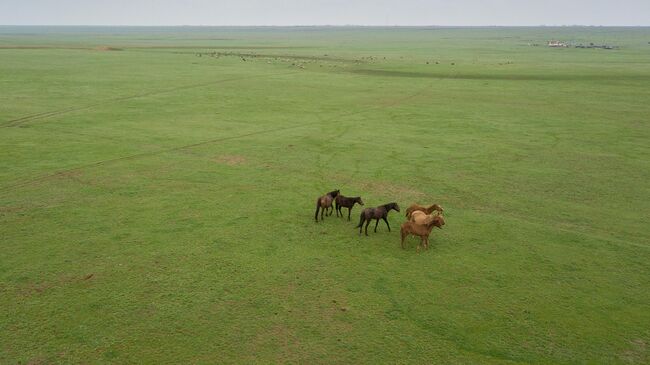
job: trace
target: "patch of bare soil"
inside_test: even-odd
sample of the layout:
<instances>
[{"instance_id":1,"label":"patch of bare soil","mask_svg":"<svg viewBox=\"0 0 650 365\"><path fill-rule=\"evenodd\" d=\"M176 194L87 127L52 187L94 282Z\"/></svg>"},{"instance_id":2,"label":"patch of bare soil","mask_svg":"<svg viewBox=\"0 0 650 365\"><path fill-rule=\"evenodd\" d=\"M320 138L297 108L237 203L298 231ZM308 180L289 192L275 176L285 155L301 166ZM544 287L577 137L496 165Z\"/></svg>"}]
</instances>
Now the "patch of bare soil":
<instances>
[{"instance_id":1,"label":"patch of bare soil","mask_svg":"<svg viewBox=\"0 0 650 365\"><path fill-rule=\"evenodd\" d=\"M22 211L24 211L28 208L16 206L0 206L0 216L4 214L9 214L21 212Z\"/></svg>"},{"instance_id":2,"label":"patch of bare soil","mask_svg":"<svg viewBox=\"0 0 650 365\"><path fill-rule=\"evenodd\" d=\"M241 165L247 163L247 159L243 156L237 155L223 155L216 158L215 161L219 163L228 165L229 166L234 166Z\"/></svg>"},{"instance_id":3,"label":"patch of bare soil","mask_svg":"<svg viewBox=\"0 0 650 365\"><path fill-rule=\"evenodd\" d=\"M48 360L42 357L36 357L38 358L33 358L28 361L27 364L28 365L43 365L48 364Z\"/></svg>"},{"instance_id":4,"label":"patch of bare soil","mask_svg":"<svg viewBox=\"0 0 650 365\"><path fill-rule=\"evenodd\" d=\"M269 348L276 349L276 363L306 363L309 355L304 353L299 337L291 327L284 324L276 324L262 330L252 341L254 349L263 348Z\"/></svg>"},{"instance_id":5,"label":"patch of bare soil","mask_svg":"<svg viewBox=\"0 0 650 365\"><path fill-rule=\"evenodd\" d=\"M75 276L67 275L56 278L54 280L50 281L35 283L30 283L21 287L18 291L20 296L26 297L30 297L34 295L42 294L45 292L59 288L76 283L88 281L94 277L94 273L90 273L82 276Z\"/></svg>"},{"instance_id":6,"label":"patch of bare soil","mask_svg":"<svg viewBox=\"0 0 650 365\"><path fill-rule=\"evenodd\" d=\"M621 354L621 358L627 363L636 364L647 363L648 359L649 360L647 344L644 340L640 339L637 339L630 341L630 348Z\"/></svg>"}]
</instances>

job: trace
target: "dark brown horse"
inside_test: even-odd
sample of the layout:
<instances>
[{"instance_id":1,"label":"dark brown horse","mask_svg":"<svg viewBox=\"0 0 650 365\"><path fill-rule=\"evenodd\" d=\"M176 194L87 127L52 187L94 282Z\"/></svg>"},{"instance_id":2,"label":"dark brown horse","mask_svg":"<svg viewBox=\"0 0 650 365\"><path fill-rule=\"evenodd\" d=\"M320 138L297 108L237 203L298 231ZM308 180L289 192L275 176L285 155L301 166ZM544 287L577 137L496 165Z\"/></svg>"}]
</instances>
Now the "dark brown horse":
<instances>
[{"instance_id":1,"label":"dark brown horse","mask_svg":"<svg viewBox=\"0 0 650 365\"><path fill-rule=\"evenodd\" d=\"M362 211L360 217L360 221L359 225L354 228L360 228L360 235L362 232L362 227L364 222L366 222L365 229L365 234L368 235L367 230L368 226L373 218L377 221L374 230L375 234L377 229L379 219L383 219L387 225L389 231L390 233L390 226L387 220L387 215L390 210L400 211L398 204L393 202L374 208L367 208Z\"/></svg>"},{"instance_id":2,"label":"dark brown horse","mask_svg":"<svg viewBox=\"0 0 650 365\"><path fill-rule=\"evenodd\" d=\"M332 209L332 204L335 198L340 194L340 190L336 190L328 193L318 198L316 204L317 205L315 215L315 219L318 223L318 214L321 209L321 220L323 220L323 215L328 208L330 212L326 215L330 216L332 212L333 208Z\"/></svg>"},{"instance_id":3,"label":"dark brown horse","mask_svg":"<svg viewBox=\"0 0 650 365\"><path fill-rule=\"evenodd\" d=\"M362 201L361 197L345 197L339 194L335 199L335 209L337 213L337 216L343 216L341 209L343 207L348 208L348 221L350 220L351 210L356 203L362 206L364 205L363 201Z\"/></svg>"}]
</instances>

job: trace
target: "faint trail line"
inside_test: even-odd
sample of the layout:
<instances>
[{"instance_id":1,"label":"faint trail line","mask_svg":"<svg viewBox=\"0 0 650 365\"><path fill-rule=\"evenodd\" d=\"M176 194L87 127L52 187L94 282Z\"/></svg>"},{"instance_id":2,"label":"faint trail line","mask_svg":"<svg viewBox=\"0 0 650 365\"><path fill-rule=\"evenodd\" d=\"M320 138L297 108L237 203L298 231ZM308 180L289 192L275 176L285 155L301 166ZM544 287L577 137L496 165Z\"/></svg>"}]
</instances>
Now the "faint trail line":
<instances>
[{"instance_id":1,"label":"faint trail line","mask_svg":"<svg viewBox=\"0 0 650 365\"><path fill-rule=\"evenodd\" d=\"M302 128L317 125L324 123L331 123L338 119L364 113L375 110L379 110L391 107L400 103L396 102L389 105L370 107L363 109L334 116L309 123L304 123L296 125L269 129L232 136L215 138L185 145L140 153L98 161L59 171L0 187L0 192L4 192L54 178L64 176L70 173L92 167L105 165L110 163L157 155L191 148L203 145L238 139L246 137ZM415 93L399 99L400 101L408 100L417 95L421 94L430 84ZM341 123L340 119L337 123Z\"/></svg>"},{"instance_id":2,"label":"faint trail line","mask_svg":"<svg viewBox=\"0 0 650 365\"><path fill-rule=\"evenodd\" d=\"M67 174L90 167L104 165L109 163L156 155L186 149L203 145L251 136L285 130L299 128L295 126L290 126L286 127L278 128L225 137L222 137L203 141L191 144L164 149L139 153L131 155L93 162L68 169L59 171L14 184L0 187L0 191L6 191L15 188L25 186L59 176L64 176ZM314 123L300 125L300 127L313 124Z\"/></svg>"},{"instance_id":3,"label":"faint trail line","mask_svg":"<svg viewBox=\"0 0 650 365\"><path fill-rule=\"evenodd\" d=\"M45 112L29 115L6 121L0 127L3 128L16 127L31 122L77 111L86 110L101 106L109 105L125 101L144 97L164 94L184 90L203 87L228 82L249 79L262 78L296 73L295 72L287 72L264 75L246 76L229 78L207 82L187 85L160 90L109 99L81 106Z\"/></svg>"}]
</instances>

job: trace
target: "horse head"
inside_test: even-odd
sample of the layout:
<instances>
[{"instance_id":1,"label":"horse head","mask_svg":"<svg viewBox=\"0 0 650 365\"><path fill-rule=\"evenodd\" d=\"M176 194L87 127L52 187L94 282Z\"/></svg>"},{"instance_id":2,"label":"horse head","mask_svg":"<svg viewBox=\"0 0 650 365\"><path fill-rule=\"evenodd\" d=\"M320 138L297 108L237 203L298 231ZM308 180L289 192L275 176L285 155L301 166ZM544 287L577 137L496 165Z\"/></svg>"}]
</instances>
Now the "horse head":
<instances>
[{"instance_id":1,"label":"horse head","mask_svg":"<svg viewBox=\"0 0 650 365\"><path fill-rule=\"evenodd\" d=\"M425 212L428 214L430 214L434 212L442 213L444 210L440 205L436 204L433 204L426 207L425 208Z\"/></svg>"},{"instance_id":2,"label":"horse head","mask_svg":"<svg viewBox=\"0 0 650 365\"><path fill-rule=\"evenodd\" d=\"M437 228L442 229L442 226L445 225L445 221L443 216L441 215L437 215L432 218L432 222L434 226L439 227Z\"/></svg>"}]
</instances>

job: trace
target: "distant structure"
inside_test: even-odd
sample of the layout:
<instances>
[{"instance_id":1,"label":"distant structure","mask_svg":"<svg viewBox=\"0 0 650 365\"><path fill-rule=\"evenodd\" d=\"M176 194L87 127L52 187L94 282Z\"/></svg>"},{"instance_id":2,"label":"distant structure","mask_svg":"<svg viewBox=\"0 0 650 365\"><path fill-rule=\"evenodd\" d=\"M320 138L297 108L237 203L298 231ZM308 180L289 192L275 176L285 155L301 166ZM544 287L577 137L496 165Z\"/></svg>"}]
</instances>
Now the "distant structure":
<instances>
[{"instance_id":1,"label":"distant structure","mask_svg":"<svg viewBox=\"0 0 650 365\"><path fill-rule=\"evenodd\" d=\"M547 42L548 47L556 47L554 48L563 47L568 47L568 44L564 42L557 40L551 40Z\"/></svg>"}]
</instances>

